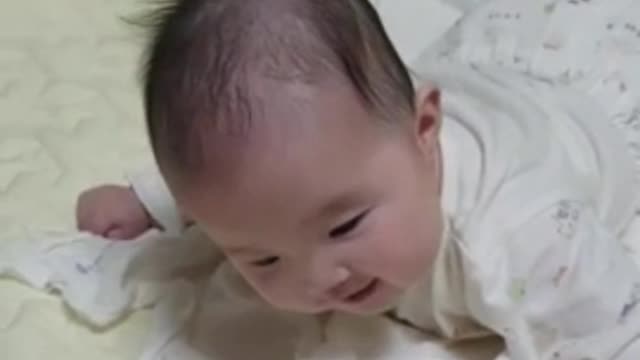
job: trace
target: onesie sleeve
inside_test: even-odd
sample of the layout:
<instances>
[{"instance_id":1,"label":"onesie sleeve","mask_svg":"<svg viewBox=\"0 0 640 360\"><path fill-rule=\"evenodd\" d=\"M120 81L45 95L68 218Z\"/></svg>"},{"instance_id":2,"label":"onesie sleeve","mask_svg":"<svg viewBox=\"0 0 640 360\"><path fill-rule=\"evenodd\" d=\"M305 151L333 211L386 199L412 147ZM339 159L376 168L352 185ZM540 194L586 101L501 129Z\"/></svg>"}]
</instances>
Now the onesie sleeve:
<instances>
[{"instance_id":1,"label":"onesie sleeve","mask_svg":"<svg viewBox=\"0 0 640 360\"><path fill-rule=\"evenodd\" d=\"M184 230L186 223L180 212L174 199L158 169L154 166L150 166L141 170L135 171L128 174L128 179L132 188L153 219L161 226L164 231L173 235L178 235Z\"/></svg>"},{"instance_id":2,"label":"onesie sleeve","mask_svg":"<svg viewBox=\"0 0 640 360\"><path fill-rule=\"evenodd\" d=\"M492 242L497 247L492 250L493 258L480 261L467 252L468 279L466 299L470 312L475 319L501 336L506 344L506 351L498 359L502 360L635 359L640 358L640 346L636 340L640 335L640 274L636 265L619 239L602 225L592 208L580 201L560 201L524 224L502 239Z\"/></svg>"}]
</instances>

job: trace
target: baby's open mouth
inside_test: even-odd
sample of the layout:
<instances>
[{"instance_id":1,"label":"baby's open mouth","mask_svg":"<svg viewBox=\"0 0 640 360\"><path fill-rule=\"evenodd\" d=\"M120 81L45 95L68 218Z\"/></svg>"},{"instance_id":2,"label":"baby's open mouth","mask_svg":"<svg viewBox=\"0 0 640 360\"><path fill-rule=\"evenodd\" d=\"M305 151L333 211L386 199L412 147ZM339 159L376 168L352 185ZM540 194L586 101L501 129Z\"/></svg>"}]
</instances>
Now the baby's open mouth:
<instances>
[{"instance_id":1,"label":"baby's open mouth","mask_svg":"<svg viewBox=\"0 0 640 360\"><path fill-rule=\"evenodd\" d=\"M359 290L346 298L346 301L350 303L356 303L361 302L365 300L374 293L377 288L379 283L379 279L373 279Z\"/></svg>"}]
</instances>

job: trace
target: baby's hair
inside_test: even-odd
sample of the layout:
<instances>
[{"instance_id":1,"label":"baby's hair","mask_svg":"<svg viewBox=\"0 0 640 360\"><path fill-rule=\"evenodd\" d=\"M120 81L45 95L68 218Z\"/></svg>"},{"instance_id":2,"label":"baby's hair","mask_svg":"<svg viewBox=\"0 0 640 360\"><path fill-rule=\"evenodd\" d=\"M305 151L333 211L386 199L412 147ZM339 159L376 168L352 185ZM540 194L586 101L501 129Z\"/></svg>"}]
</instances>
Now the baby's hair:
<instances>
[{"instance_id":1,"label":"baby's hair","mask_svg":"<svg viewBox=\"0 0 640 360\"><path fill-rule=\"evenodd\" d=\"M152 26L153 36L145 59L144 78L144 100L147 126L153 150L160 167L173 173L193 175L203 167L206 145L217 141L216 136L242 137L250 132L257 108L251 92L252 80L257 74L284 81L300 81L309 84L331 77L340 77L354 89L363 104L381 121L394 122L414 111L414 88L408 71L390 40L374 7L366 0L174 0L161 3L150 15L148 25Z\"/></svg>"}]
</instances>

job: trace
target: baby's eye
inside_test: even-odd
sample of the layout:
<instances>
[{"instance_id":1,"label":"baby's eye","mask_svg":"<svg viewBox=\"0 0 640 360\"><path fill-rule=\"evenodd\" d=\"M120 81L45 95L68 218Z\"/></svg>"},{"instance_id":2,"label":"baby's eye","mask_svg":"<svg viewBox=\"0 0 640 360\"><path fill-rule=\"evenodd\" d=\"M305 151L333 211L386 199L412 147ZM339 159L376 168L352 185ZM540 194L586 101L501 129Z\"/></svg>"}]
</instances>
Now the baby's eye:
<instances>
[{"instance_id":1,"label":"baby's eye","mask_svg":"<svg viewBox=\"0 0 640 360\"><path fill-rule=\"evenodd\" d=\"M361 213L353 218L331 230L329 234L330 238L338 238L346 235L353 231L369 213L369 210L368 210Z\"/></svg>"},{"instance_id":2,"label":"baby's eye","mask_svg":"<svg viewBox=\"0 0 640 360\"><path fill-rule=\"evenodd\" d=\"M280 259L279 257L275 256L270 256L272 257L268 257L252 262L251 265L258 267L266 267L271 266L277 263Z\"/></svg>"}]
</instances>

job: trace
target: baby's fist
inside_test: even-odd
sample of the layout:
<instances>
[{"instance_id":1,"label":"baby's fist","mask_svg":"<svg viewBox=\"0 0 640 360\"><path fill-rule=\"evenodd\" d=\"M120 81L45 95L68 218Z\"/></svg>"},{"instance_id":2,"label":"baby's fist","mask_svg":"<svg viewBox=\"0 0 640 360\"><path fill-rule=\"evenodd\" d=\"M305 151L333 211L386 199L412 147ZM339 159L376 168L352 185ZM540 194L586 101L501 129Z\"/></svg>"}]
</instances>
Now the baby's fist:
<instances>
[{"instance_id":1,"label":"baby's fist","mask_svg":"<svg viewBox=\"0 0 640 360\"><path fill-rule=\"evenodd\" d=\"M110 239L132 239L142 234L153 227L153 221L133 190L127 187L112 185L104 185L86 190L78 197L76 210L77 224L79 230L93 233Z\"/></svg>"}]
</instances>

